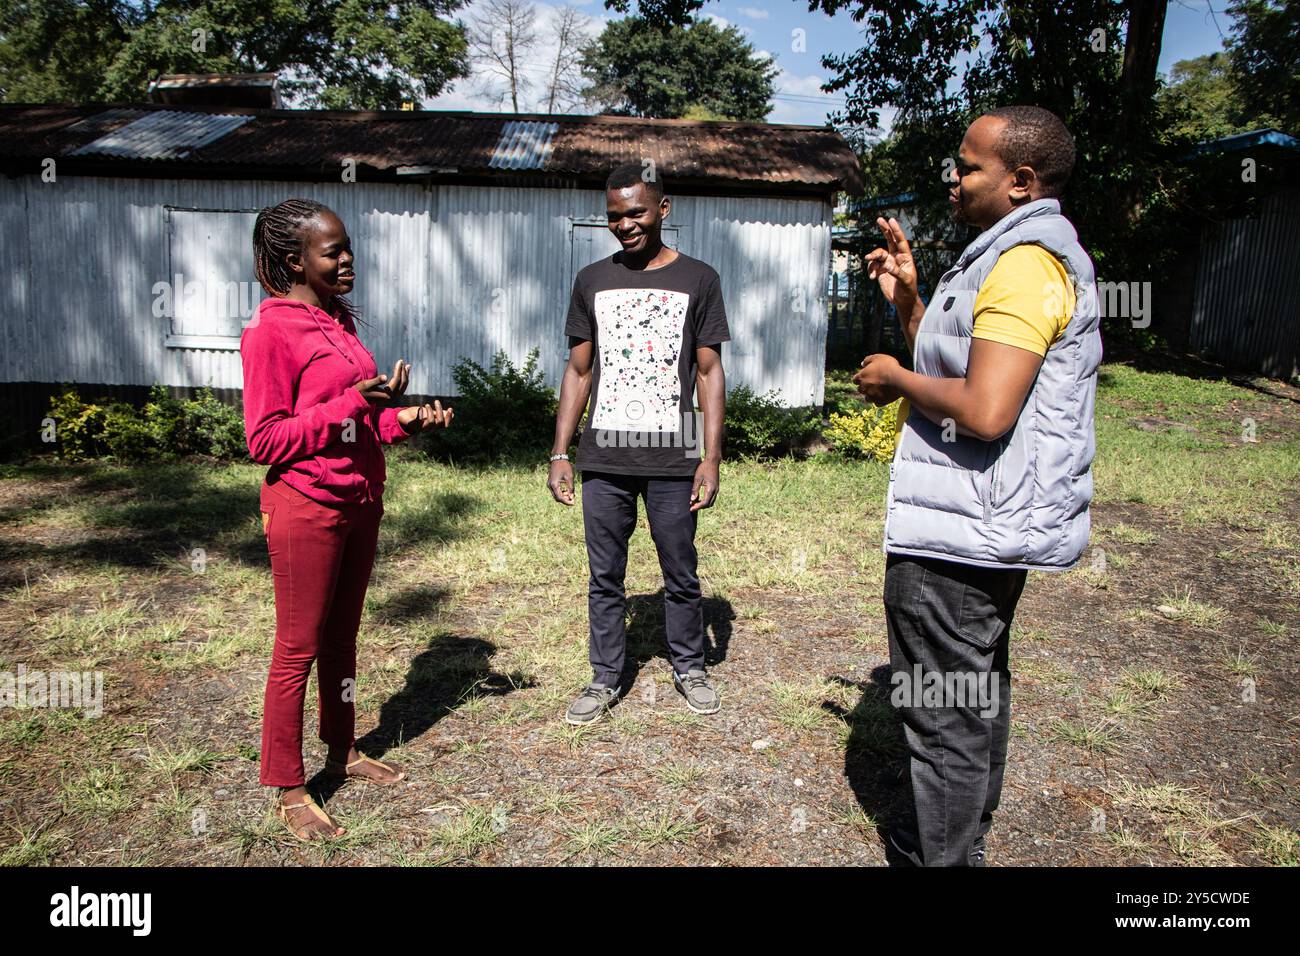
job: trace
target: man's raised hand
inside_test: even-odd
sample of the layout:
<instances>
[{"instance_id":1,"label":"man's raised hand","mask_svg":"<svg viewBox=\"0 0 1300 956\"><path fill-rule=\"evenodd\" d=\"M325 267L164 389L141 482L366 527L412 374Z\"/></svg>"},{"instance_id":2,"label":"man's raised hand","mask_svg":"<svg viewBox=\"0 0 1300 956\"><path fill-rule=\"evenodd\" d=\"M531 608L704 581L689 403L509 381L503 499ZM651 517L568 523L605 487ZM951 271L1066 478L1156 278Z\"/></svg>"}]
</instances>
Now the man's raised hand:
<instances>
[{"instance_id":1,"label":"man's raised hand","mask_svg":"<svg viewBox=\"0 0 1300 956\"><path fill-rule=\"evenodd\" d=\"M878 281L883 294L896 308L900 316L905 318L910 315L919 295L917 270L907 237L896 219L877 218L877 224L881 230L887 245L883 248L876 248L866 256L869 277Z\"/></svg>"}]
</instances>

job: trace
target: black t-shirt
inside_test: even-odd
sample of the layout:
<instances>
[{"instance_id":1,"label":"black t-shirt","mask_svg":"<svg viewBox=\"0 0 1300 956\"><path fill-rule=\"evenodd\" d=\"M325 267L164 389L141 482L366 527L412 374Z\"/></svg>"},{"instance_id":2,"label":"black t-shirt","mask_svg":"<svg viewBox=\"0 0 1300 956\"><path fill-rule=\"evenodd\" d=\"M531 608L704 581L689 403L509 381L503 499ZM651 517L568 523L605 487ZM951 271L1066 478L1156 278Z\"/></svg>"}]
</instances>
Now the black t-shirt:
<instances>
[{"instance_id":1,"label":"black t-shirt","mask_svg":"<svg viewBox=\"0 0 1300 956\"><path fill-rule=\"evenodd\" d=\"M694 412L696 348L730 341L719 276L711 266L680 252L674 262L653 270L633 270L623 264L621 252L586 266L576 275L565 329L566 335L593 342L592 388L587 422L579 442L578 464L581 469L633 475L693 475L702 453L702 418Z\"/></svg>"}]
</instances>

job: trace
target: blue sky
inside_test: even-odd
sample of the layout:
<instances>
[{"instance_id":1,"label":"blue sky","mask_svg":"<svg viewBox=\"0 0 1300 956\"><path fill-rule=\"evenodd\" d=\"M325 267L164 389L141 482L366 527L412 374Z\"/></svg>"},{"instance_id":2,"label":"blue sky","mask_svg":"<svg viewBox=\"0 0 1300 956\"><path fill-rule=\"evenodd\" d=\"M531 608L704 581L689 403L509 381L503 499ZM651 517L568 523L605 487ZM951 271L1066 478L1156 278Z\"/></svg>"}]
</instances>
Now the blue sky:
<instances>
[{"instance_id":1,"label":"blue sky","mask_svg":"<svg viewBox=\"0 0 1300 956\"><path fill-rule=\"evenodd\" d=\"M861 29L846 12L831 18L820 12L809 13L806 3L788 0L714 0L706 5L701 14L738 27L757 50L771 54L780 70L773 110L767 119L774 123L824 124L827 114L843 103L843 97L822 93L820 87L830 76L819 64L822 54L851 52L861 46ZM1166 73L1175 61L1220 50L1230 23L1225 11L1228 0L1170 0L1159 68ZM458 82L452 89L425 104L430 109L508 110L481 79ZM595 36L611 17L600 0L572 0L566 5L574 7L587 18L586 31ZM542 32L561 4L535 3L538 30ZM545 67L545 54L540 49L528 67L539 78ZM795 30L805 31L805 50L797 50L792 39ZM475 14L477 5L472 3L457 14L468 19ZM534 102L520 104L523 111L537 109Z\"/></svg>"}]
</instances>

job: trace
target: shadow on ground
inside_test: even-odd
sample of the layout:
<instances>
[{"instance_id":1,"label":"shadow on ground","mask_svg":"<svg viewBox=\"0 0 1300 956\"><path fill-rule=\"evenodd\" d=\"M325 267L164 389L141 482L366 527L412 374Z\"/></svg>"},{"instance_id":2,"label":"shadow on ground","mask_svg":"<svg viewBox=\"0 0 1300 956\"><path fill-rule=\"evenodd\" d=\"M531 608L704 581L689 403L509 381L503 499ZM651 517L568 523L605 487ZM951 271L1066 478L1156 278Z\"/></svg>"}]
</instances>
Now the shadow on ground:
<instances>
[{"instance_id":1,"label":"shadow on ground","mask_svg":"<svg viewBox=\"0 0 1300 956\"><path fill-rule=\"evenodd\" d=\"M632 687L642 668L655 658L660 658L672 669L668 654L665 626L664 592L662 588L655 593L634 595L628 597L628 613L631 619L627 629L627 650L622 687L626 689ZM705 667L711 668L725 661L736 614L730 602L723 598L705 597L702 602L702 614L705 633Z\"/></svg>"}]
</instances>

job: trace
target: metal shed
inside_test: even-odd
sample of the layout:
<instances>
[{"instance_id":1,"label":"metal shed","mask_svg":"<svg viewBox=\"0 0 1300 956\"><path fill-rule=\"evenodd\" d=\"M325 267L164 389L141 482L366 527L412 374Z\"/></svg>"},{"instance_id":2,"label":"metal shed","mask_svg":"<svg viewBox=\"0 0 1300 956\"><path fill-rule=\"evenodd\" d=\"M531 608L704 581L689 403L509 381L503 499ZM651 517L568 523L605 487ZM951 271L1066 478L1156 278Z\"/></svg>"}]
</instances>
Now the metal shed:
<instances>
[{"instance_id":1,"label":"metal shed","mask_svg":"<svg viewBox=\"0 0 1300 956\"><path fill-rule=\"evenodd\" d=\"M585 264L618 249L604 222L603 180L612 167L630 160L655 162L675 203L665 231L670 244L713 265L721 276L734 338L724 353L730 383L777 391L790 406L822 401L832 209L836 191L861 191L860 169L849 145L830 128L738 123L472 113L307 111L130 105L114 107L0 106L0 247L13 277L0 288L0 382L241 388L238 335L262 296L252 274L251 229L257 209L296 194L320 199L338 211L353 237L358 278L353 298L368 326L361 334L382 368L402 356L413 363L412 393L453 395L452 366L464 356L485 364L498 349L518 362L535 346L548 379L557 383L567 351L562 331L573 275Z\"/></svg>"}]
</instances>

